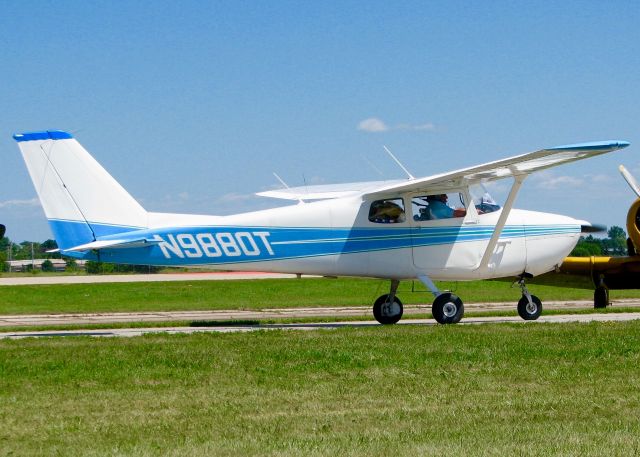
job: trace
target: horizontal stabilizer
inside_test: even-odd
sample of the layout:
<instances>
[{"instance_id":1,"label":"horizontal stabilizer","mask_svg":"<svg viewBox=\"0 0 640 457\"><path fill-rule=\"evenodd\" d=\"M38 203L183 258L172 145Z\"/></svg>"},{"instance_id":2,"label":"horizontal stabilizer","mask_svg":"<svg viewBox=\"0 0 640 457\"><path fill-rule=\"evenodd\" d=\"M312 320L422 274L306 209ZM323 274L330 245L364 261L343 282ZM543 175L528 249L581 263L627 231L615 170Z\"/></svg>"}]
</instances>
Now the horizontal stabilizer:
<instances>
[{"instance_id":1,"label":"horizontal stabilizer","mask_svg":"<svg viewBox=\"0 0 640 457\"><path fill-rule=\"evenodd\" d=\"M128 240L106 240L96 241L73 247L64 251L80 252L92 250L111 249L136 248L147 247L158 244L158 241L144 238Z\"/></svg>"}]
</instances>

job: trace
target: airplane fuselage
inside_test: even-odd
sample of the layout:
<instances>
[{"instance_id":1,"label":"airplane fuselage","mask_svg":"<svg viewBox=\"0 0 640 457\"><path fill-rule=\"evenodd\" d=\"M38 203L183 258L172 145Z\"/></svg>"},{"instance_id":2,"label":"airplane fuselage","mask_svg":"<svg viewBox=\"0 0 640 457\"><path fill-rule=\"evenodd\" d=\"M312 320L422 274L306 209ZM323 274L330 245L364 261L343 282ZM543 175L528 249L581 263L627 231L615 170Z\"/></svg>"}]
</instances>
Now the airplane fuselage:
<instances>
[{"instance_id":1,"label":"airplane fuselage","mask_svg":"<svg viewBox=\"0 0 640 457\"><path fill-rule=\"evenodd\" d=\"M526 272L536 275L553 269L574 247L580 236L580 221L568 217L532 211L512 210L488 265L480 269L480 263L501 211L479 215L471 204L466 217L419 222L409 217L398 223L374 223L368 217L370 202L354 198L346 198L297 205L229 216L207 216L149 213L149 228L141 229L130 227L128 232L123 234L123 228L91 223L96 236L103 240L143 238L149 242L147 247L103 249L98 254L93 251L63 253L77 257L108 262L172 266L203 266L240 271L253 270L323 275L376 277L398 279L413 278L425 274L435 279L454 279L459 280L513 276ZM54 231L63 229L69 234L71 222L51 221Z\"/></svg>"}]
</instances>

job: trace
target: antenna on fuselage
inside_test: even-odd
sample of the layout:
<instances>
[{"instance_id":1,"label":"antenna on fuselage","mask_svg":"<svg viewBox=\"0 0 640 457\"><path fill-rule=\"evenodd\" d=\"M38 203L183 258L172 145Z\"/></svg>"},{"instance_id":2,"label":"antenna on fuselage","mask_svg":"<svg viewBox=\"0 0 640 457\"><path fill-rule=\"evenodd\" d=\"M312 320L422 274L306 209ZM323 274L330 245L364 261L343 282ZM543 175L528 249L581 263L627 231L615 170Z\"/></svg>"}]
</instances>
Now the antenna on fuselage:
<instances>
[{"instance_id":1,"label":"antenna on fuselage","mask_svg":"<svg viewBox=\"0 0 640 457\"><path fill-rule=\"evenodd\" d=\"M290 189L290 185L289 187L286 182L275 172L272 172L272 173L276 178L286 189ZM303 204L305 203L302 198L298 198L299 203Z\"/></svg>"},{"instance_id":2,"label":"antenna on fuselage","mask_svg":"<svg viewBox=\"0 0 640 457\"><path fill-rule=\"evenodd\" d=\"M406 168L384 144L383 147L385 150L390 156L401 168L408 176L409 179L412 180L416 179Z\"/></svg>"}]
</instances>

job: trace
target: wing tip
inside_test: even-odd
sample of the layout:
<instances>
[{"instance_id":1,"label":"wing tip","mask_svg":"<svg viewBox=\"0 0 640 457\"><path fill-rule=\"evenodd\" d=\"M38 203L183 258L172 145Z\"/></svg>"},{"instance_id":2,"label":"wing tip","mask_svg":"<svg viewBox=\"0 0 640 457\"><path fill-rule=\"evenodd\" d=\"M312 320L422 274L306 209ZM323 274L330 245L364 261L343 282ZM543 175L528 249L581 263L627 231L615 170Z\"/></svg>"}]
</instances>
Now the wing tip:
<instances>
[{"instance_id":1,"label":"wing tip","mask_svg":"<svg viewBox=\"0 0 640 457\"><path fill-rule=\"evenodd\" d=\"M608 140L606 141L601 141L589 142L565 145L548 148L552 150L616 150L625 148L629 146L630 142L622 140Z\"/></svg>"}]
</instances>

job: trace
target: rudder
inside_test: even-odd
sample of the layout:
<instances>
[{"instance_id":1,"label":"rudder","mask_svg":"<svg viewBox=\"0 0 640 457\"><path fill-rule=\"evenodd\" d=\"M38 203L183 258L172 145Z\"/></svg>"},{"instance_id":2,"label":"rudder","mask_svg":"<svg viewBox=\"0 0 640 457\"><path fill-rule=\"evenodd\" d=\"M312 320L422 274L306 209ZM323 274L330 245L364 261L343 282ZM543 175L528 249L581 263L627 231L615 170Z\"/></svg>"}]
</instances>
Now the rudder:
<instances>
[{"instance_id":1,"label":"rudder","mask_svg":"<svg viewBox=\"0 0 640 457\"><path fill-rule=\"evenodd\" d=\"M69 133L61 131L43 131L16 134L12 137L17 141L35 188L59 247L63 250L96 240L99 237L148 227L147 213L137 202Z\"/></svg>"}]
</instances>

